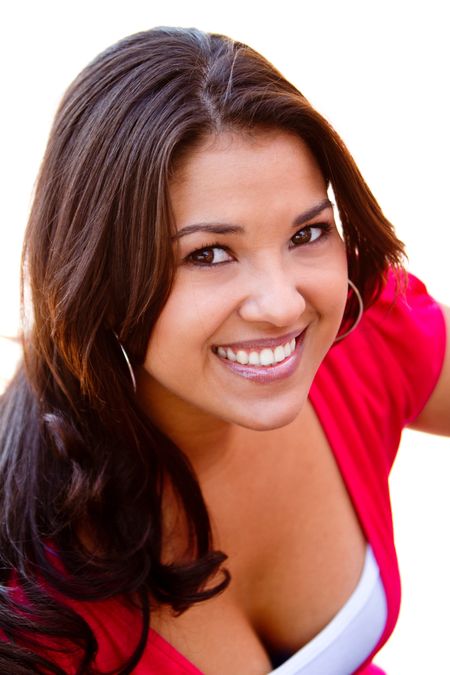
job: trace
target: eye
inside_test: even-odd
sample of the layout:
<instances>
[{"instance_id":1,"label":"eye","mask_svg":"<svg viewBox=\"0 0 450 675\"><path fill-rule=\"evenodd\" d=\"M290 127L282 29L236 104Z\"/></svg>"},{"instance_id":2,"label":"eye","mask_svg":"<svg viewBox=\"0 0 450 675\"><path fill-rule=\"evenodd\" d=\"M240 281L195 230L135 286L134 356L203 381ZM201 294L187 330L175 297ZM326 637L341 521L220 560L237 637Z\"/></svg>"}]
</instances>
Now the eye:
<instances>
[{"instance_id":1,"label":"eye","mask_svg":"<svg viewBox=\"0 0 450 675\"><path fill-rule=\"evenodd\" d=\"M232 261L233 259L229 252L221 246L217 246L213 245L213 246L204 247L196 250L186 256L185 261L190 264L198 266L213 266Z\"/></svg>"},{"instance_id":2,"label":"eye","mask_svg":"<svg viewBox=\"0 0 450 675\"><path fill-rule=\"evenodd\" d=\"M295 247L313 243L318 240L324 237L331 229L331 225L327 223L316 224L307 226L301 229L295 233L291 239L291 241Z\"/></svg>"}]
</instances>

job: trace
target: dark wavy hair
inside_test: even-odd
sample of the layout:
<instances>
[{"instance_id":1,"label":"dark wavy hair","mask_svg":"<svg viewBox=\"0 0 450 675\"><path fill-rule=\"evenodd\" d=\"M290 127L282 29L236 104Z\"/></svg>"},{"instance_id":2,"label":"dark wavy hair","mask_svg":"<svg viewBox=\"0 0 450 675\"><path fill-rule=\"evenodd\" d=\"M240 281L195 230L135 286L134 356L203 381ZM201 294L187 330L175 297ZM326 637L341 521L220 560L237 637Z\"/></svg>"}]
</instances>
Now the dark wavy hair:
<instances>
[{"instance_id":1,"label":"dark wavy hair","mask_svg":"<svg viewBox=\"0 0 450 675\"><path fill-rule=\"evenodd\" d=\"M208 513L195 475L185 455L143 414L136 401L116 333L137 369L143 361L151 331L170 292L173 270L168 183L176 162L206 135L275 127L297 134L308 144L335 196L345 237L350 277L359 288L367 307L379 295L387 268L401 266L403 248L336 132L268 61L244 44L194 29L158 28L128 37L105 51L81 72L66 93L57 112L38 179L24 246L23 275L33 314L24 327L24 360L2 399L0 415L0 631L0 673L64 673L41 643L65 644L77 649L79 673L93 673L97 644L94 633L80 615L63 600L99 600L116 595L128 598L142 614L142 638L118 673L131 672L145 648L151 603L166 603L179 612L222 591L230 579L222 567L226 555L213 549ZM189 550L182 560L163 561L163 488L169 482L184 511L189 532ZM341 331L354 319L358 308L350 295ZM96 552L79 535L86 527Z\"/></svg>"}]
</instances>

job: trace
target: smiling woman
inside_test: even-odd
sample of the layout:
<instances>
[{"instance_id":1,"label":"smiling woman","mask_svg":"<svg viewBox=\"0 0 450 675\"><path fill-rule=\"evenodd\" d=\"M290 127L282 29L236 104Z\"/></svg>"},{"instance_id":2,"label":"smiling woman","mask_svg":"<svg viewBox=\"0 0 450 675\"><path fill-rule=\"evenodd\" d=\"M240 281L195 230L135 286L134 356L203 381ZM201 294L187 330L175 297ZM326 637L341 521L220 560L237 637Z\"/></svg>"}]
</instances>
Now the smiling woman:
<instances>
[{"instance_id":1,"label":"smiling woman","mask_svg":"<svg viewBox=\"0 0 450 675\"><path fill-rule=\"evenodd\" d=\"M306 398L316 371L335 338L341 323L347 296L347 267L344 244L336 228L324 178L312 154L298 136L281 131L264 129L251 134L230 132L207 138L177 170L170 187L170 197L178 233L177 270L169 298L153 329L140 380L141 387L157 421L165 418L164 410L171 411L165 431L170 436L180 427L178 415L185 408L191 434L197 425L200 437L206 414L233 423L260 430L283 426L296 418ZM255 388L254 383L272 385Z\"/></svg>"},{"instance_id":2,"label":"smiling woman","mask_svg":"<svg viewBox=\"0 0 450 675\"><path fill-rule=\"evenodd\" d=\"M402 272L402 246L336 132L265 59L243 44L195 30L162 28L127 37L96 58L70 86L57 113L40 173L24 246L24 282L30 290L33 311L23 336L24 360L1 403L0 670L18 673L211 673L335 675L378 672L371 660L393 630L399 606L399 585L389 501L388 476L404 425L415 423L445 433L449 384L443 313L418 280ZM339 214L343 236L334 223Z\"/></svg>"}]
</instances>

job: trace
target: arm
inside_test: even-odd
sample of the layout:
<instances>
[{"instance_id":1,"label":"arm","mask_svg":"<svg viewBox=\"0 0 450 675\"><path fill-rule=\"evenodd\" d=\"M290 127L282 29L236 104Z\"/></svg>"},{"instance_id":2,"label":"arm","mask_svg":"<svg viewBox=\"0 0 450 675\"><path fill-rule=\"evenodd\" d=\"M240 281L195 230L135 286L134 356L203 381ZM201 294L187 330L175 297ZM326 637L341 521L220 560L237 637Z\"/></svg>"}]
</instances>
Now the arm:
<instances>
[{"instance_id":1,"label":"arm","mask_svg":"<svg viewBox=\"0 0 450 675\"><path fill-rule=\"evenodd\" d=\"M442 307L445 316L447 331L447 341L446 354L441 374L434 390L424 409L416 419L410 426L410 428L425 432L438 434L446 436L450 436L450 307Z\"/></svg>"}]
</instances>

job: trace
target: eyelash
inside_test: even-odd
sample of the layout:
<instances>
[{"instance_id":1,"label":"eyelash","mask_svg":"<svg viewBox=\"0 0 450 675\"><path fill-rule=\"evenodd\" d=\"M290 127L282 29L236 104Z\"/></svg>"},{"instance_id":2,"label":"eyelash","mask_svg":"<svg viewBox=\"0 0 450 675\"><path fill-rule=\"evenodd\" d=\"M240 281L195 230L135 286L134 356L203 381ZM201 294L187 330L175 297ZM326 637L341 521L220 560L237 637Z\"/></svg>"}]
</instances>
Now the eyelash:
<instances>
[{"instance_id":1,"label":"eyelash","mask_svg":"<svg viewBox=\"0 0 450 675\"><path fill-rule=\"evenodd\" d=\"M214 262L204 262L194 260L195 255L218 249L226 252L231 255L229 248L218 242L206 244L193 251L184 258L184 262L195 267L205 267L207 268L220 266L231 261L228 260L214 263ZM324 240L331 230L333 226L329 223L323 222L325 223L315 223L304 227L299 230L291 237L291 241L300 234L315 229L321 230L321 234L316 239L302 243L293 244L291 248L295 249L306 245L313 246Z\"/></svg>"}]
</instances>

